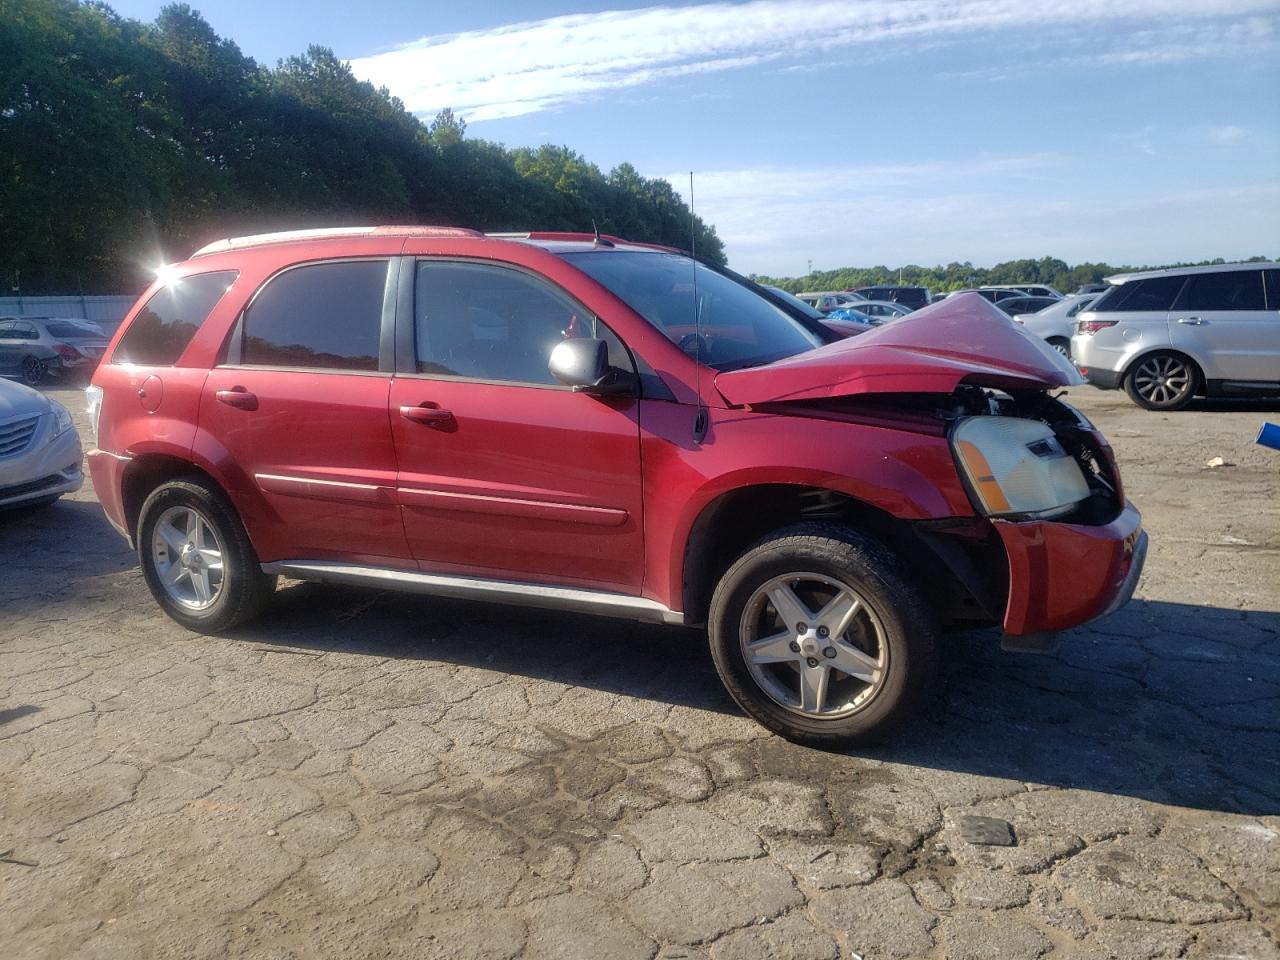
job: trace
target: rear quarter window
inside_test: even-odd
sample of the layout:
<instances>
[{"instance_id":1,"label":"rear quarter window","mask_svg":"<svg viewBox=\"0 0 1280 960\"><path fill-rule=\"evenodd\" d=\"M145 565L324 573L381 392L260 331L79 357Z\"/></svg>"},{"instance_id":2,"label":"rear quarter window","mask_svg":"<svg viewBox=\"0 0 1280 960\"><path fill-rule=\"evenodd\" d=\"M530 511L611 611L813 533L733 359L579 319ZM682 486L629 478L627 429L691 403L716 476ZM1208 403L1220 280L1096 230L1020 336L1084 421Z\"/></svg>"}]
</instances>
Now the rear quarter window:
<instances>
[{"instance_id":1,"label":"rear quarter window","mask_svg":"<svg viewBox=\"0 0 1280 960\"><path fill-rule=\"evenodd\" d=\"M113 353L112 362L156 366L172 366L176 363L212 310L228 290L238 275L236 271L221 271L178 278L157 291L134 318Z\"/></svg>"},{"instance_id":2,"label":"rear quarter window","mask_svg":"<svg viewBox=\"0 0 1280 960\"><path fill-rule=\"evenodd\" d=\"M1102 297L1089 309L1093 312L1166 312L1170 310L1186 280L1186 276L1170 276L1133 280L1115 287Z\"/></svg>"}]
</instances>

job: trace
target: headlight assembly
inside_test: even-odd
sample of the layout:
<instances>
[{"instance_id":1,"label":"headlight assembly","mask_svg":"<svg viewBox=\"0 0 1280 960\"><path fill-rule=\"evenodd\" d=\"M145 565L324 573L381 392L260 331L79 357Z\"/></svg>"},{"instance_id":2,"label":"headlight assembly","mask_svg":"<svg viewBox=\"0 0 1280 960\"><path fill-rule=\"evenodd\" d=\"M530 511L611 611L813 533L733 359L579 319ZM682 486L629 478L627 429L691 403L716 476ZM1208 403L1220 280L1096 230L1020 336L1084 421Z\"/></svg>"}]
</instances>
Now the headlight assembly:
<instances>
[{"instance_id":1,"label":"headlight assembly","mask_svg":"<svg viewBox=\"0 0 1280 960\"><path fill-rule=\"evenodd\" d=\"M50 439L53 440L60 436L68 430L74 429L72 418L68 410L63 406L55 401L49 400L54 418L53 425L53 431Z\"/></svg>"},{"instance_id":2,"label":"headlight assembly","mask_svg":"<svg viewBox=\"0 0 1280 960\"><path fill-rule=\"evenodd\" d=\"M956 459L967 482L976 506L986 515L996 517L1047 518L1066 513L1091 493L1078 463L1063 449L1050 426L1040 421L1000 416L980 416L962 419L952 432L951 441Z\"/></svg>"}]
</instances>

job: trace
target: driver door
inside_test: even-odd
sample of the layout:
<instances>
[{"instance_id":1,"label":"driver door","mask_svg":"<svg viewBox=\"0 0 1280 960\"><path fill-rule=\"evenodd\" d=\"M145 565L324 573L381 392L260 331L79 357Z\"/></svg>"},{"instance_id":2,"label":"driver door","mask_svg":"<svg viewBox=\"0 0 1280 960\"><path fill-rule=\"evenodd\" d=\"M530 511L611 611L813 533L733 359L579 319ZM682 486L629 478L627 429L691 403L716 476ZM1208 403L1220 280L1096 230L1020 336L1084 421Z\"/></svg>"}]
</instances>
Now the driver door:
<instances>
[{"instance_id":1,"label":"driver door","mask_svg":"<svg viewBox=\"0 0 1280 960\"><path fill-rule=\"evenodd\" d=\"M401 310L398 323L412 323L413 360L400 363L390 393L390 417L398 462L397 493L410 549L423 571L570 585L639 595L644 571L643 521L637 397L593 397L558 384L547 369L551 349L566 336L595 336L609 341L611 365L633 367L622 342L585 308L537 276L490 262L422 259L416 263L412 312Z\"/></svg>"}]
</instances>

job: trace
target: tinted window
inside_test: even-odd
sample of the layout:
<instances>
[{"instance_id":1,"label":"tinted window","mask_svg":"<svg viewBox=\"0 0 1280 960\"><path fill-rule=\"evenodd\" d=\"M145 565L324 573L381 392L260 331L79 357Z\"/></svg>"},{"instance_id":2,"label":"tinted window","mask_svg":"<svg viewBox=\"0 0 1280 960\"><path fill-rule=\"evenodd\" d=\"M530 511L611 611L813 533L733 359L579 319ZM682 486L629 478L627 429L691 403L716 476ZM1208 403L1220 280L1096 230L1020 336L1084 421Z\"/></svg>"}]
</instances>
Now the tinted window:
<instances>
[{"instance_id":1,"label":"tinted window","mask_svg":"<svg viewBox=\"0 0 1280 960\"><path fill-rule=\"evenodd\" d=\"M1264 271L1266 278L1268 308L1273 311L1280 310L1280 270L1272 269Z\"/></svg>"},{"instance_id":2,"label":"tinted window","mask_svg":"<svg viewBox=\"0 0 1280 960\"><path fill-rule=\"evenodd\" d=\"M243 318L242 363L251 365L377 371L382 311L388 262L382 259L314 264L288 270L269 281L248 307Z\"/></svg>"},{"instance_id":3,"label":"tinted window","mask_svg":"<svg viewBox=\"0 0 1280 960\"><path fill-rule=\"evenodd\" d=\"M0 322L0 339L17 339L15 324L11 322Z\"/></svg>"},{"instance_id":4,"label":"tinted window","mask_svg":"<svg viewBox=\"0 0 1280 960\"><path fill-rule=\"evenodd\" d=\"M1265 310L1265 303L1261 270L1253 270L1205 273L1191 276L1181 300L1181 309L1206 311L1223 310Z\"/></svg>"},{"instance_id":5,"label":"tinted window","mask_svg":"<svg viewBox=\"0 0 1280 960\"><path fill-rule=\"evenodd\" d=\"M75 338L98 337L104 336L101 329L89 322L79 322L68 320L50 320L45 325L51 336L61 338Z\"/></svg>"},{"instance_id":6,"label":"tinted window","mask_svg":"<svg viewBox=\"0 0 1280 960\"><path fill-rule=\"evenodd\" d=\"M175 364L209 314L238 276L233 270L178 278L157 291L137 315L115 349L112 362L167 366Z\"/></svg>"},{"instance_id":7,"label":"tinted window","mask_svg":"<svg viewBox=\"0 0 1280 960\"><path fill-rule=\"evenodd\" d=\"M1185 276L1171 276L1129 281L1113 289L1098 300L1090 310L1097 312L1140 311L1153 311L1164 312L1170 310L1175 299L1184 284Z\"/></svg>"},{"instance_id":8,"label":"tinted window","mask_svg":"<svg viewBox=\"0 0 1280 960\"><path fill-rule=\"evenodd\" d=\"M415 338L418 372L500 381L559 385L548 369L552 349L566 338L591 337L607 341L610 365L632 371L632 363L620 340L590 312L541 280L515 270L491 265L442 261L425 261L418 263L415 292Z\"/></svg>"}]
</instances>

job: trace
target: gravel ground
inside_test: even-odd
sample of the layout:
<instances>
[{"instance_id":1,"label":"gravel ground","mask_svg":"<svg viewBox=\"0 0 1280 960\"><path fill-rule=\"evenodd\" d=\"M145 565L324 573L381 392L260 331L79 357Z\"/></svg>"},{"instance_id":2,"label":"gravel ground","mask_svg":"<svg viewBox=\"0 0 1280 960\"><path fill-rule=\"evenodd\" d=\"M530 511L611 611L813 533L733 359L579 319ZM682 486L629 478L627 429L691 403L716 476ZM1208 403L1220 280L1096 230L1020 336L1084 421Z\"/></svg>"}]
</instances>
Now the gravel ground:
<instances>
[{"instance_id":1,"label":"gravel ground","mask_svg":"<svg viewBox=\"0 0 1280 960\"><path fill-rule=\"evenodd\" d=\"M1251 444L1263 419L1280 420L1280 403L1210 404L1172 415L1139 411L1121 395L1079 388L1071 395L1115 444L1127 487L1153 537L1146 575L1133 604L1101 623L1069 633L1054 656L1004 655L989 630L950 638L940 697L896 744L844 756L812 751L766 735L726 698L698 633L573 616L286 582L267 618L230 638L189 635L159 614L125 545L108 526L89 488L49 509L0 516L0 954L9 960L82 957L763 958L1280 957L1280 455ZM1011 823L1014 846L982 846L965 840L972 815ZM75 390L50 390L78 411Z\"/></svg>"}]
</instances>

